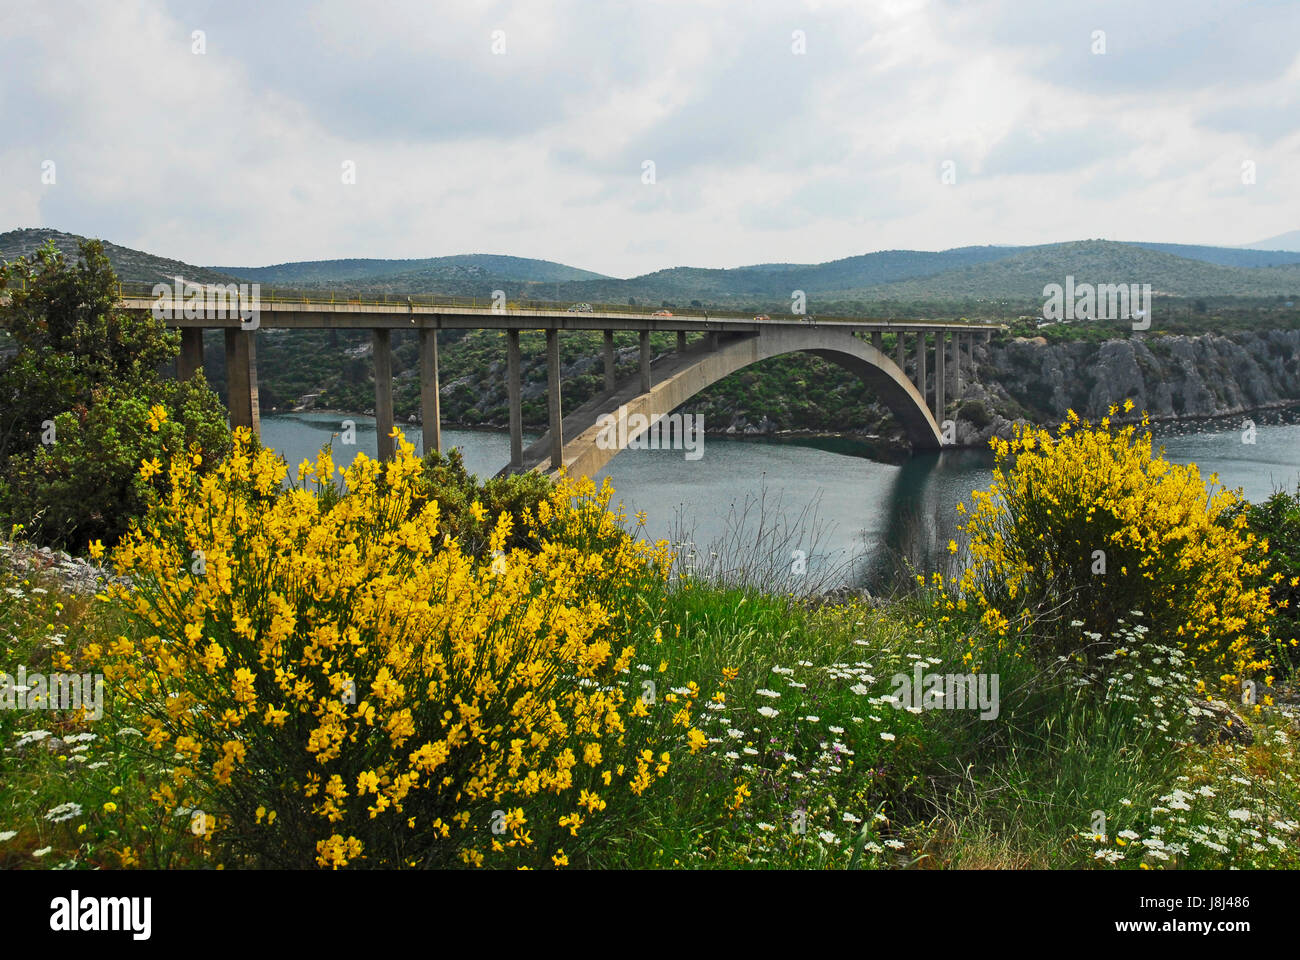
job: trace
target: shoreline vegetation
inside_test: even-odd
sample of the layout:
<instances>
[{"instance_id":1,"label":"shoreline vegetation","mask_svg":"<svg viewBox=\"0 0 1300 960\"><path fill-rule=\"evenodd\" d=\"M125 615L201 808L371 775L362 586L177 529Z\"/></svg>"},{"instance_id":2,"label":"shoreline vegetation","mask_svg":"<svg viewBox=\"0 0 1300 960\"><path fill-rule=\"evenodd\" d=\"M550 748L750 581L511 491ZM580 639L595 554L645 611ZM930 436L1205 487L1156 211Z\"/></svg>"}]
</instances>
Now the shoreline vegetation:
<instances>
[{"instance_id":1,"label":"shoreline vegetation","mask_svg":"<svg viewBox=\"0 0 1300 960\"><path fill-rule=\"evenodd\" d=\"M615 507L615 490L583 478L475 478L455 453L419 457L396 429L397 457L383 464L363 454L340 470L328 449L294 466L241 430L229 434L203 377L180 391L157 373L178 346L175 333L115 317L103 251L88 244L76 266L49 252L20 267L29 281L6 310L18 352L0 362L0 390L15 421L0 452L0 520L11 544L0 552L0 867L23 869L419 869L423 868L778 869L1046 868L1151 870L1300 867L1300 703L1294 671L1300 649L1300 489L1252 504L1154 450L1149 418L1129 403L1092 422L1073 414L1053 430L1025 426L993 444L994 484L962 499L948 570L908 569L908 588L870 602L822 593L779 529L746 553L694 558L646 536L647 517ZM111 569L114 579L83 591L85 565L55 555L60 546ZM41 442L51 409L58 442ZM102 680L102 699L76 700Z\"/></svg>"}]
</instances>

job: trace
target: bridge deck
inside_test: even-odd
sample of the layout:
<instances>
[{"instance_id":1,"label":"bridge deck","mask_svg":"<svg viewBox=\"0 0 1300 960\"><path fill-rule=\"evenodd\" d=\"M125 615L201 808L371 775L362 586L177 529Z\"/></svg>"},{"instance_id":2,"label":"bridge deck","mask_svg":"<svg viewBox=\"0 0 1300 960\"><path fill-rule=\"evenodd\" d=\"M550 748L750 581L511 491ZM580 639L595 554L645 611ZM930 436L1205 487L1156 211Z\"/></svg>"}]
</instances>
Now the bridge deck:
<instances>
[{"instance_id":1,"label":"bridge deck","mask_svg":"<svg viewBox=\"0 0 1300 960\"><path fill-rule=\"evenodd\" d=\"M501 309L412 304L366 304L276 300L260 302L259 327L273 328L456 329L517 329L695 331L759 333L763 328L812 325L847 325L858 331L887 332L998 330L1001 325L920 320L907 321L825 318L810 320L799 317L763 319L711 315L697 312L661 317L639 313L581 313L558 309ZM161 301L164 306L175 308L168 325L180 328L240 328L239 316L184 318L184 301ZM120 303L126 311L150 312L157 302L151 297L125 297Z\"/></svg>"}]
</instances>

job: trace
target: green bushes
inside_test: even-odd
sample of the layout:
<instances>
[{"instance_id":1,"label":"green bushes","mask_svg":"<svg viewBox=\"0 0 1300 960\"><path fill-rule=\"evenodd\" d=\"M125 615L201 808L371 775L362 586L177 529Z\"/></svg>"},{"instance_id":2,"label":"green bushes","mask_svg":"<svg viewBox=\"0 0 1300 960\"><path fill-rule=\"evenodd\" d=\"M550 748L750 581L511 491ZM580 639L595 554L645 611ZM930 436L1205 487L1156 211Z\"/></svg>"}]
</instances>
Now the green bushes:
<instances>
[{"instance_id":1,"label":"green bushes","mask_svg":"<svg viewBox=\"0 0 1300 960\"><path fill-rule=\"evenodd\" d=\"M506 550L522 547L536 548L537 544L529 532L528 517L535 517L539 504L552 494L553 483L541 474L528 473L506 477L493 477L481 482L466 470L460 450L454 447L446 455L432 450L421 461L423 474L431 493L439 502L442 523L449 534L457 539L466 553L481 558L484 554L497 519L503 512L511 517L512 531L506 543ZM481 511L475 511L475 503L481 507Z\"/></svg>"},{"instance_id":2,"label":"green bushes","mask_svg":"<svg viewBox=\"0 0 1300 960\"><path fill-rule=\"evenodd\" d=\"M1294 494L1279 490L1263 502L1243 505L1246 521L1254 534L1263 541L1267 541L1268 585L1274 607L1273 636L1285 651L1292 666L1300 664L1300 486Z\"/></svg>"},{"instance_id":3,"label":"green bushes","mask_svg":"<svg viewBox=\"0 0 1300 960\"><path fill-rule=\"evenodd\" d=\"M0 524L6 532L17 524L29 538L81 552L90 540L117 540L132 518L141 514L158 483L155 469L182 452L195 455L210 466L230 444L221 405L200 374L185 384L161 377L158 369L177 355L178 335L150 316L128 317L115 309L116 281L99 242L83 242L78 263L70 264L49 245L29 260L19 260L0 275L0 288L11 296L2 318L18 350L0 362Z\"/></svg>"}]
</instances>

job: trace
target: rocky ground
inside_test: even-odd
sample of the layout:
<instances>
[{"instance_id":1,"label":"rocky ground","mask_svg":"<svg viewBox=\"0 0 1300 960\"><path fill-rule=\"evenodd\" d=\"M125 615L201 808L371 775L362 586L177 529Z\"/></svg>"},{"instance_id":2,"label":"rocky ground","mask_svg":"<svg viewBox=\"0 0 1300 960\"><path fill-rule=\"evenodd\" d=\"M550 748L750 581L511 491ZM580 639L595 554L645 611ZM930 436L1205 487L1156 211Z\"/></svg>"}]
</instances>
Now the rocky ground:
<instances>
[{"instance_id":1,"label":"rocky ground","mask_svg":"<svg viewBox=\"0 0 1300 960\"><path fill-rule=\"evenodd\" d=\"M44 575L54 579L60 588L69 593L86 596L94 595L110 582L127 583L126 578L118 577L108 569L95 565L92 561L74 557L64 552L30 544L0 541L0 562L11 569L20 577Z\"/></svg>"}]
</instances>

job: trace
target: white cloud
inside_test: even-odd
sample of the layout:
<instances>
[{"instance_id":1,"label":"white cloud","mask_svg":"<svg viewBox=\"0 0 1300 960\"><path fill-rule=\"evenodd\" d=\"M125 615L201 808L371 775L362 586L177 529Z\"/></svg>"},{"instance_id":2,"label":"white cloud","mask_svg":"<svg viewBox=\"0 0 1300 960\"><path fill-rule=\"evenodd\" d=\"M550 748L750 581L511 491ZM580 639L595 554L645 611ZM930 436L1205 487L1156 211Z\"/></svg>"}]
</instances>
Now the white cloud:
<instances>
[{"instance_id":1,"label":"white cloud","mask_svg":"<svg viewBox=\"0 0 1300 960\"><path fill-rule=\"evenodd\" d=\"M5 4L0 42L0 182L0 228L49 225L200 263L238 265L347 256L414 257L485 251L539 257L624 276L674 265L726 266L765 261L812 262L880 249L1091 238L1241 243L1294 229L1300 186L1292 176L1300 140L1294 93L1300 59L1284 41L1300 24L1296 6L1168 2L1155 4L1059 2L1048 5L888 2L595 4L568 0L507 0L494 4L438 3L285 5L97 3L28 5ZM1088 52L1091 26L1107 29L1108 54ZM190 53L192 29L207 30L207 54ZM56 186L39 182L44 159L58 162ZM1240 184L1241 162L1257 163L1258 184ZM490 52L494 29L506 30L507 54ZM657 184L640 182L644 159L657 163ZM808 37L805 57L790 52L794 29ZM357 163L357 184L340 183L344 160ZM957 184L939 180L944 160L956 162Z\"/></svg>"}]
</instances>

